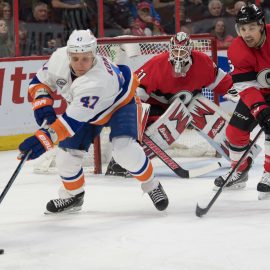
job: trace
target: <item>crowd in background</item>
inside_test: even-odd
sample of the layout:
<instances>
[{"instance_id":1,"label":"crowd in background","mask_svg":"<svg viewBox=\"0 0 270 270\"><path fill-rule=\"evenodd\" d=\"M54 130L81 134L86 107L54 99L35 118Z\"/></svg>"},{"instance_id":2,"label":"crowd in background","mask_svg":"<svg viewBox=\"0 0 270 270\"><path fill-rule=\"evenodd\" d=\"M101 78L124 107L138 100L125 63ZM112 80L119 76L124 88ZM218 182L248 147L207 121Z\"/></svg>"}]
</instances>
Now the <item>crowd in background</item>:
<instances>
[{"instance_id":1,"label":"crowd in background","mask_svg":"<svg viewBox=\"0 0 270 270\"><path fill-rule=\"evenodd\" d=\"M91 29L94 34L99 38L98 27L98 4L97 0L19 0L19 34L20 56L45 55L49 55L58 47L63 46L73 29ZM173 34L176 32L175 27L175 2L168 0L104 0L104 37L111 37L124 35L145 36ZM205 33L210 33L217 38L218 47L223 48L229 46L232 41L236 36L235 26L235 16L242 6L247 5L247 0L180 0L180 22L181 30L190 34ZM13 4L13 0L0 0L0 57L11 57L15 55L14 37ZM265 0L261 0L261 6L265 11L266 22L270 22L270 1Z\"/></svg>"}]
</instances>

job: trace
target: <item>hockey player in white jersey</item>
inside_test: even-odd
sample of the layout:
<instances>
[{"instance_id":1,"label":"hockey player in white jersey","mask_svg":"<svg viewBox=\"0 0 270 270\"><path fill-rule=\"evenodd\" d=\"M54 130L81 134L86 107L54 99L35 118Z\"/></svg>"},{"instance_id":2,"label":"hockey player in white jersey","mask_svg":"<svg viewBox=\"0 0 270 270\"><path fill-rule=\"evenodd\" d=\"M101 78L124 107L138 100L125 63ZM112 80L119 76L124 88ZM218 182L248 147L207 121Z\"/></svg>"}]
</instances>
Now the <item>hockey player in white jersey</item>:
<instances>
[{"instance_id":1,"label":"hockey player in white jersey","mask_svg":"<svg viewBox=\"0 0 270 270\"><path fill-rule=\"evenodd\" d=\"M46 121L49 128L40 128L35 134L20 144L21 157L31 149L30 159L35 159L48 150L52 149L55 144L59 143L59 148L56 159L56 164L63 185L59 193L60 198L49 201L47 205L47 212L52 213L80 210L83 203L85 181L82 166L83 155L105 124L111 128L110 138L112 142L112 154L115 160L141 182L142 191L148 193L157 210L165 210L168 205L168 198L161 185L154 176L152 164L137 141L141 133L140 126L141 105L139 99L134 94L139 83L136 75L132 74L129 68L123 65L115 66L107 59L96 53L97 41L90 30L74 30L70 36L66 47L60 48L52 54L49 60L37 73L31 82L28 90L33 99L33 108L37 122L40 126ZM57 89L69 104L65 113L59 117L55 115L51 93Z\"/></svg>"}]
</instances>

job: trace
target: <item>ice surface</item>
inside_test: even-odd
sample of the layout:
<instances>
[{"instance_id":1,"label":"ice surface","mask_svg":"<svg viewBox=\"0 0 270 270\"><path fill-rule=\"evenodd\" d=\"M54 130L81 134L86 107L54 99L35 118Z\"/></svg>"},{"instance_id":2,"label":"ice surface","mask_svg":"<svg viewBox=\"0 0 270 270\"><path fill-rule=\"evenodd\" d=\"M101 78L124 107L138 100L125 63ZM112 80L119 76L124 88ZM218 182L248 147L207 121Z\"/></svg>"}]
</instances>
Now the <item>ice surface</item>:
<instances>
[{"instance_id":1,"label":"ice surface","mask_svg":"<svg viewBox=\"0 0 270 270\"><path fill-rule=\"evenodd\" d=\"M98 176L87 176L85 201L82 211L74 214L44 215L45 205L51 199L56 198L59 185L57 175L37 175L32 172L32 162L27 162L20 173L0 206L0 248L5 248L5 254L0 256L0 270L87 270L227 270L269 270L270 236L270 201L257 201L256 185L262 174L263 153L252 168L246 190L239 191L224 191L205 217L199 218L194 215L197 202L204 208L214 194L212 190L214 176L225 173L227 168L196 179L185 180L178 178L160 163L156 163L156 172L169 197L170 204L166 212L157 212L147 195L142 196L139 183L132 179ZM16 151L0 152L0 191L2 192L18 163L16 159Z\"/></svg>"}]
</instances>

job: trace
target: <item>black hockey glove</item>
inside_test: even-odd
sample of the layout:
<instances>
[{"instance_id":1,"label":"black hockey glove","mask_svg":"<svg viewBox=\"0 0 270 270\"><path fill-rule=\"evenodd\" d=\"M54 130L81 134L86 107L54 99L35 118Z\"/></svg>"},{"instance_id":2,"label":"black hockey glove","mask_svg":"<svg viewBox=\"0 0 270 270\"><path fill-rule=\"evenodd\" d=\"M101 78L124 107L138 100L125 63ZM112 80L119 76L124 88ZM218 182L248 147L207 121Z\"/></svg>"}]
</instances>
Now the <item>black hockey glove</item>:
<instances>
[{"instance_id":1,"label":"black hockey glove","mask_svg":"<svg viewBox=\"0 0 270 270\"><path fill-rule=\"evenodd\" d=\"M263 109L258 113L257 118L258 121L261 127L264 127L265 129L270 131L270 107L267 107Z\"/></svg>"}]
</instances>

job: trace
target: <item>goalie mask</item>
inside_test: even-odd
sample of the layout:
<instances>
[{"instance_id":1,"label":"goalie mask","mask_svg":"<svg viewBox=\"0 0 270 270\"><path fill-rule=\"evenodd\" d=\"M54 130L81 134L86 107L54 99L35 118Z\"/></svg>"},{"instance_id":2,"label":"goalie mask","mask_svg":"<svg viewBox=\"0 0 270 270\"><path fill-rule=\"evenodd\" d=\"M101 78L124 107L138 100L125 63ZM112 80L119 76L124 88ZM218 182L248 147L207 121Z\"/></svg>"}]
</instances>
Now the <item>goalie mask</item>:
<instances>
[{"instance_id":1,"label":"goalie mask","mask_svg":"<svg viewBox=\"0 0 270 270\"><path fill-rule=\"evenodd\" d=\"M191 53L193 46L193 44L189 37L189 35L183 32L178 32L177 34L170 39L169 52L169 61L172 63L173 67L173 75L176 77L185 76L192 64Z\"/></svg>"},{"instance_id":2,"label":"goalie mask","mask_svg":"<svg viewBox=\"0 0 270 270\"><path fill-rule=\"evenodd\" d=\"M90 30L88 29L86 30L74 30L71 34L67 42L67 52L70 53L77 53L92 52L95 57L97 50L97 40Z\"/></svg>"}]
</instances>

